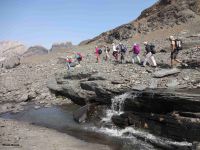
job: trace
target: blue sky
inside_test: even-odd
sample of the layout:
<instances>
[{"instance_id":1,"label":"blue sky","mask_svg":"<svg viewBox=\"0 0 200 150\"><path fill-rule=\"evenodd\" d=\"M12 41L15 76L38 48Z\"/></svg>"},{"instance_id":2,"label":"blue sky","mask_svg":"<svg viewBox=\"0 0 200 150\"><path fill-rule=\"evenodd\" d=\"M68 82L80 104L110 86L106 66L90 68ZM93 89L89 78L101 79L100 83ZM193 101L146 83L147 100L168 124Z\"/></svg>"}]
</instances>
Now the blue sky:
<instances>
[{"instance_id":1,"label":"blue sky","mask_svg":"<svg viewBox=\"0 0 200 150\"><path fill-rule=\"evenodd\" d=\"M71 41L73 44L77 44L82 41L91 38L95 37L101 33L114 28L118 26L129 22L137 18L140 14L142 10L149 7L153 4L159 0L90 0L24 0L0 0L0 40L14 40L20 41L29 46L34 45L42 45L48 48L51 48L52 43L57 42Z\"/></svg>"}]
</instances>

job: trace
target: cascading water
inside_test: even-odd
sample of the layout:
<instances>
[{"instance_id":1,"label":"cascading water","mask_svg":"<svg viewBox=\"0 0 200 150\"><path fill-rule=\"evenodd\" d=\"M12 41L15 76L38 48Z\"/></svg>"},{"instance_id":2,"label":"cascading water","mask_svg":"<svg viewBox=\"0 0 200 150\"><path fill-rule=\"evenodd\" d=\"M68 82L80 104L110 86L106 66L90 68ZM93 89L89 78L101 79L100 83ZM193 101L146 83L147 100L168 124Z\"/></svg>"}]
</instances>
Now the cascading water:
<instances>
[{"instance_id":1,"label":"cascading water","mask_svg":"<svg viewBox=\"0 0 200 150\"><path fill-rule=\"evenodd\" d=\"M160 137L155 136L149 133L136 129L133 127L127 127L123 129L120 129L115 126L112 122L112 116L115 115L119 115L123 113L124 109L124 103L127 98L135 99L134 98L138 96L136 95L133 96L133 95L129 93L126 93L115 97L111 99L111 105L110 109L106 110L106 116L102 118L101 123L102 123L102 127L97 129L98 128L94 128L94 130L98 130L98 132L99 132L110 135L111 136L119 137L125 139L129 139L133 145L135 140L136 142L137 138L145 140L147 142L156 144L160 145L164 147L169 147L169 144L171 147L182 146L190 146L193 144L186 142L178 142L170 140Z\"/></svg>"},{"instance_id":2,"label":"cascading water","mask_svg":"<svg viewBox=\"0 0 200 150\"><path fill-rule=\"evenodd\" d=\"M115 97L111 99L111 109L106 110L106 116L102 118L102 122L106 123L110 123L111 121L112 116L115 115L119 115L123 113L124 107L124 103L125 99L131 96L129 93L127 93L117 96L115 96Z\"/></svg>"}]
</instances>

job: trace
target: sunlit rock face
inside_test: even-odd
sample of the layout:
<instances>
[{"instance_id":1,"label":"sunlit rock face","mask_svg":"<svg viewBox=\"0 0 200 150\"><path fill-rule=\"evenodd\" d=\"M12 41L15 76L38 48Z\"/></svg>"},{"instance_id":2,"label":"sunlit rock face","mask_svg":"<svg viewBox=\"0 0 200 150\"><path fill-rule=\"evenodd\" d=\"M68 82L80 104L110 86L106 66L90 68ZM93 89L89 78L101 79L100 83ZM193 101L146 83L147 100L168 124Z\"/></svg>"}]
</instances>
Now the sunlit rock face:
<instances>
[{"instance_id":1,"label":"sunlit rock face","mask_svg":"<svg viewBox=\"0 0 200 150\"><path fill-rule=\"evenodd\" d=\"M23 44L21 42L15 41L0 41L0 55L1 59L3 57L11 57L16 55L21 56L27 49L27 47Z\"/></svg>"}]
</instances>

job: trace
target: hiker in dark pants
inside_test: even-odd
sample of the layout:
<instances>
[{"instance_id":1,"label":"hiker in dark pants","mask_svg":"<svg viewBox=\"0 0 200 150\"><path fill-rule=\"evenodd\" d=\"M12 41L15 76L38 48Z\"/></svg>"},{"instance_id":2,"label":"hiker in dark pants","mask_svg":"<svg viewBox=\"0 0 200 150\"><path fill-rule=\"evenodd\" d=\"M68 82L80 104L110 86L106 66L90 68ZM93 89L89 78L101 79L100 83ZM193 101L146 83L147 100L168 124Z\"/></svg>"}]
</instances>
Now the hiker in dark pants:
<instances>
[{"instance_id":1,"label":"hiker in dark pants","mask_svg":"<svg viewBox=\"0 0 200 150\"><path fill-rule=\"evenodd\" d=\"M120 43L119 44L117 47L118 50L121 56L120 57L121 63L125 63L125 56L127 49L124 44Z\"/></svg>"}]
</instances>

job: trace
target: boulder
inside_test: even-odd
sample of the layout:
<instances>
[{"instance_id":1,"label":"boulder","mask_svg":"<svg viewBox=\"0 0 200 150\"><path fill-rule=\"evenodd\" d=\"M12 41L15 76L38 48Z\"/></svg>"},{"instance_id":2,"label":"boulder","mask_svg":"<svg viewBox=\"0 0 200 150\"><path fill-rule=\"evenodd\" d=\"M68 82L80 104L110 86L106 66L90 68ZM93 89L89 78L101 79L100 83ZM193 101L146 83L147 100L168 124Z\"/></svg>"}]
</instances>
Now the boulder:
<instances>
[{"instance_id":1,"label":"boulder","mask_svg":"<svg viewBox=\"0 0 200 150\"><path fill-rule=\"evenodd\" d=\"M67 97L68 98L69 98L75 103L79 105L85 105L87 103L95 100L96 96L95 92L89 91L84 90L80 88L81 87L76 85L78 84L74 83L70 83L72 84L66 84L62 85L62 90L60 92L62 95Z\"/></svg>"},{"instance_id":2,"label":"boulder","mask_svg":"<svg viewBox=\"0 0 200 150\"><path fill-rule=\"evenodd\" d=\"M16 66L20 65L20 58L17 56L12 56L14 57L7 58L4 63L3 66L7 69L11 69L16 67Z\"/></svg>"},{"instance_id":3,"label":"boulder","mask_svg":"<svg viewBox=\"0 0 200 150\"><path fill-rule=\"evenodd\" d=\"M171 75L177 74L180 73L180 70L176 69L178 68L174 68L172 69L163 69L155 72L153 75L155 78L160 78L165 77Z\"/></svg>"}]
</instances>

